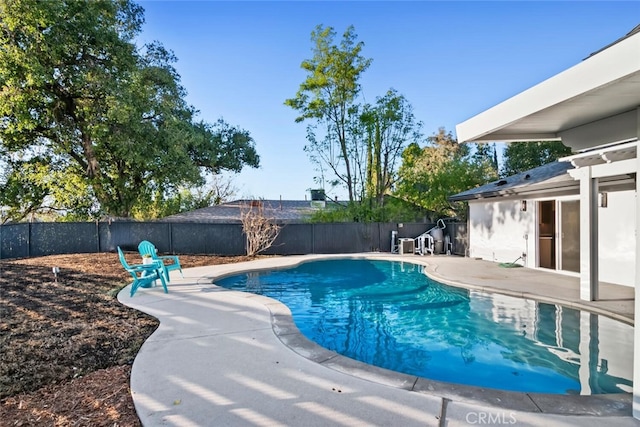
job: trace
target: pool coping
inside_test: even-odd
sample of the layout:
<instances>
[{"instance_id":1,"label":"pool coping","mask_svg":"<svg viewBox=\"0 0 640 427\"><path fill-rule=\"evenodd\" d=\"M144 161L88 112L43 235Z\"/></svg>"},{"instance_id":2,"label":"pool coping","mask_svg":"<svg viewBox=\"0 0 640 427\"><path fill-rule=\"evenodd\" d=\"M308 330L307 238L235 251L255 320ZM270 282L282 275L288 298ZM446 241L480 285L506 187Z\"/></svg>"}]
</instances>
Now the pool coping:
<instances>
[{"instance_id":1,"label":"pool coping","mask_svg":"<svg viewBox=\"0 0 640 427\"><path fill-rule=\"evenodd\" d=\"M277 300L264 296L225 289L212 282L239 273L291 268L312 261L335 259L366 259L408 262L426 267L426 275L433 279L455 287L528 299L548 303L557 304L606 316L628 324L633 324L633 320L626 316L604 309L560 298L552 298L528 292L519 292L485 286L479 286L445 278L438 274L437 257L423 258L378 253L360 254L318 255L298 257L282 257L276 265L272 262L267 266L238 265L223 273L205 276L221 291L242 293L248 298L262 303L270 312L272 331L283 344L302 357L338 372L376 383L413 392L423 393L452 401L462 401L467 403L487 405L493 408L545 414L568 415L629 417L632 411L632 393L615 393L596 395L569 395L516 392L438 381L413 375L405 374L361 362L325 348L307 338L299 331L287 306Z\"/></svg>"}]
</instances>

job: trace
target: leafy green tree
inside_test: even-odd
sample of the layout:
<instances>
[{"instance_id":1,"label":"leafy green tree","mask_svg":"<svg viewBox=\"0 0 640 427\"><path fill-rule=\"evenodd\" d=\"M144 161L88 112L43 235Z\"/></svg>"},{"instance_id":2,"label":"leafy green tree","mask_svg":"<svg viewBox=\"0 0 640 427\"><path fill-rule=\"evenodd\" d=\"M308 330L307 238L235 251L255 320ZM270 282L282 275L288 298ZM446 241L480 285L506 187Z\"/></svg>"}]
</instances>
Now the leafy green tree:
<instances>
[{"instance_id":1,"label":"leafy green tree","mask_svg":"<svg viewBox=\"0 0 640 427\"><path fill-rule=\"evenodd\" d=\"M471 155L469 146L457 143L452 134L441 127L437 133L427 138L427 144L424 148L414 143L409 145L402 155L403 161L399 171L400 180L396 191L394 195L431 211L438 217L465 217L465 204L448 201L448 196L481 185L492 180L497 177L493 168L484 161L479 161Z\"/></svg>"},{"instance_id":2,"label":"leafy green tree","mask_svg":"<svg viewBox=\"0 0 640 427\"><path fill-rule=\"evenodd\" d=\"M397 168L403 150L411 142L418 142L422 137L420 130L423 123L417 122L413 114L413 109L404 96L398 94L395 90L391 89L382 97L377 98L375 106L365 105L363 114L359 118L364 130L364 141L366 145L366 159L365 176L360 180L363 184L364 198L374 202L375 206L380 207L384 205L385 195L389 194L397 178Z\"/></svg>"},{"instance_id":3,"label":"leafy green tree","mask_svg":"<svg viewBox=\"0 0 640 427\"><path fill-rule=\"evenodd\" d=\"M184 101L186 93L173 66L176 57L157 43L139 48L133 42L144 20L142 8L128 0L62 1L0 0L0 126L0 153L7 164L13 167L23 163L39 165L37 169L12 167L10 175L0 178L1 193L14 187L16 182L31 182L38 190L19 199L4 197L7 205L18 210L51 208L86 217L102 214L130 216L135 209L142 211L158 197L170 197L182 188L203 184L205 173L217 173L223 170L239 171L244 165L257 166L260 161L249 133L220 121L214 125L195 121L196 111Z\"/></svg>"},{"instance_id":4,"label":"leafy green tree","mask_svg":"<svg viewBox=\"0 0 640 427\"><path fill-rule=\"evenodd\" d=\"M472 157L475 163L483 165L495 173L496 177L498 176L498 162L496 148L496 144L491 145L484 143L479 143L475 144L475 151Z\"/></svg>"},{"instance_id":5,"label":"leafy green tree","mask_svg":"<svg viewBox=\"0 0 640 427\"><path fill-rule=\"evenodd\" d=\"M496 148L495 143L491 145L483 143L474 144L474 152L470 159L474 168L478 170L483 182L481 183L492 181L499 177L499 172Z\"/></svg>"},{"instance_id":6,"label":"leafy green tree","mask_svg":"<svg viewBox=\"0 0 640 427\"><path fill-rule=\"evenodd\" d=\"M368 203L368 199L360 202L349 203L344 205L328 202L326 208L315 212L310 219L310 222L318 223L329 222L414 222L424 221L429 216L429 212L423 208L412 203L387 195L384 205L380 206L376 206Z\"/></svg>"},{"instance_id":7,"label":"leafy green tree","mask_svg":"<svg viewBox=\"0 0 640 427\"><path fill-rule=\"evenodd\" d=\"M504 152L504 161L501 173L503 177L509 176L553 162L560 158L571 154L571 148L564 146L560 141L538 141L534 142L515 142L508 144Z\"/></svg>"},{"instance_id":8,"label":"leafy green tree","mask_svg":"<svg viewBox=\"0 0 640 427\"><path fill-rule=\"evenodd\" d=\"M46 164L42 164L42 159L34 157L27 161L18 160L10 162L5 162L0 178L0 182L5 182L0 189L0 207L7 207L8 209L3 218L3 222L10 220L19 221L36 212L43 203L48 193L47 188L36 178L42 175L42 170L46 173L48 169Z\"/></svg>"},{"instance_id":9,"label":"leafy green tree","mask_svg":"<svg viewBox=\"0 0 640 427\"><path fill-rule=\"evenodd\" d=\"M371 64L371 60L360 55L364 44L357 41L353 27L347 28L339 45L334 42L336 34L333 28L318 26L311 34L314 45L313 58L302 62L302 68L308 72L307 79L301 84L295 98L285 100L285 104L297 110L300 114L296 121L312 120L307 129L308 144L304 149L321 174L320 184L327 182L332 186L342 185L347 189L350 205L347 209L334 212L337 219L342 213L357 220L370 220L383 216L381 208L397 177L397 166L401 153L408 143L419 140L421 124L414 118L412 108L404 96L391 89L383 96L377 98L375 104L360 105L357 101L360 90L359 80L362 74Z\"/></svg>"},{"instance_id":10,"label":"leafy green tree","mask_svg":"<svg viewBox=\"0 0 640 427\"><path fill-rule=\"evenodd\" d=\"M313 162L319 163L322 170L326 166L333 175L347 188L350 202L355 200L355 181L352 161L353 149L349 144L347 130L351 116L357 114L357 109L353 108L360 89L359 78L373 61L362 56L363 42L357 42L357 37L352 26L345 31L339 46L334 41L336 34L333 28L318 25L312 33L311 38L314 45L313 57L302 62L301 67L308 73L305 81L301 84L295 97L285 100L285 104L301 114L295 121L313 120L314 124L307 127L307 136L309 143L305 148ZM324 136L316 136L318 129L324 132Z\"/></svg>"}]
</instances>

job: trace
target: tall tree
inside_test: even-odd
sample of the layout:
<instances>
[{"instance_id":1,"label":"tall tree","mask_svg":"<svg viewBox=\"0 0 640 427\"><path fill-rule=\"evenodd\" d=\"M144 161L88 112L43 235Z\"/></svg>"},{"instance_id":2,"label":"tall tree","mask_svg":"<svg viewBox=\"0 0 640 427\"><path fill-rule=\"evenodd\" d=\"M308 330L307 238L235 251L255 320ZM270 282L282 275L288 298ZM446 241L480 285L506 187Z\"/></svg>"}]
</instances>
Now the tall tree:
<instances>
[{"instance_id":1,"label":"tall tree","mask_svg":"<svg viewBox=\"0 0 640 427\"><path fill-rule=\"evenodd\" d=\"M244 165L257 166L259 160L248 132L228 125L221 121L214 126L194 120L196 111L184 101L186 93L172 64L175 60L173 54L156 43L139 49L133 42L143 23L143 9L129 0L62 1L0 0L0 121L0 153L12 169L11 179L0 177L0 188L5 189L20 181L31 181L43 192L25 195L35 207L46 202L58 209L79 213L84 209L87 213L129 216L134 208L150 203L156 195L170 195L180 187L201 184L205 171L238 170ZM22 162L37 163L39 173L17 167ZM72 187L62 188L63 182L78 182ZM70 190L73 197L63 197Z\"/></svg>"},{"instance_id":2,"label":"tall tree","mask_svg":"<svg viewBox=\"0 0 640 427\"><path fill-rule=\"evenodd\" d=\"M422 137L420 132L422 124L415 119L412 107L403 95L399 95L395 90L391 89L382 97L378 97L374 106L366 105L363 113L359 118L364 128L364 140L366 144L366 175L362 182L365 197L374 201L376 206L381 207L384 203L384 196L389 193L396 180L398 162L405 147L412 142L418 142Z\"/></svg>"},{"instance_id":3,"label":"tall tree","mask_svg":"<svg viewBox=\"0 0 640 427\"><path fill-rule=\"evenodd\" d=\"M504 177L512 175L537 167L553 162L564 156L571 155L571 148L564 146L560 141L535 141L533 142L515 142L508 144L504 152L504 161L501 175Z\"/></svg>"},{"instance_id":4,"label":"tall tree","mask_svg":"<svg viewBox=\"0 0 640 427\"><path fill-rule=\"evenodd\" d=\"M345 31L339 46L334 41L336 34L333 28L318 25L311 34L311 39L314 45L313 57L302 62L301 67L308 73L305 81L301 84L295 97L285 100L285 104L298 111L300 115L295 121L313 120L315 125L308 126L307 130L309 143L305 148L313 161L323 163L347 189L350 201L355 200L355 187L353 166L351 161L352 149L349 145L347 130L350 119L349 115L357 113L353 107L360 88L359 80L362 74L373 61L362 56L363 42L357 42L357 36L352 25ZM315 135L318 128L324 133L324 137Z\"/></svg>"},{"instance_id":5,"label":"tall tree","mask_svg":"<svg viewBox=\"0 0 640 427\"><path fill-rule=\"evenodd\" d=\"M465 214L465 209L463 204L448 201L448 196L481 185L495 178L495 172L484 163L476 161L470 153L469 145L458 144L452 134L441 127L437 133L427 138L427 144L424 148L414 143L409 145L402 155L403 161L399 171L400 180L395 195L433 212L438 218L442 216L464 218Z\"/></svg>"},{"instance_id":6,"label":"tall tree","mask_svg":"<svg viewBox=\"0 0 640 427\"><path fill-rule=\"evenodd\" d=\"M135 67L136 60L134 46L128 41L139 29L142 22L142 10L132 3L94 2L67 2L1 1L0 6L0 83L4 89L0 93L0 149L13 172L12 179L1 183L4 190L11 186L11 182L29 182L41 191L24 194L29 200L27 208L22 213L38 210L45 199L50 200L57 184L66 181L47 179L55 175L62 179L65 170L71 169L93 179L99 172L99 163L96 157L96 146L91 136L95 128L106 120L106 99L115 95L115 88ZM16 210L22 209L16 199L3 201ZM25 162L38 168L19 168Z\"/></svg>"},{"instance_id":7,"label":"tall tree","mask_svg":"<svg viewBox=\"0 0 640 427\"><path fill-rule=\"evenodd\" d=\"M484 143L474 144L475 151L472 156L472 160L476 166L485 171L484 173L488 180L497 179L499 175L496 147L495 143L491 145Z\"/></svg>"}]
</instances>

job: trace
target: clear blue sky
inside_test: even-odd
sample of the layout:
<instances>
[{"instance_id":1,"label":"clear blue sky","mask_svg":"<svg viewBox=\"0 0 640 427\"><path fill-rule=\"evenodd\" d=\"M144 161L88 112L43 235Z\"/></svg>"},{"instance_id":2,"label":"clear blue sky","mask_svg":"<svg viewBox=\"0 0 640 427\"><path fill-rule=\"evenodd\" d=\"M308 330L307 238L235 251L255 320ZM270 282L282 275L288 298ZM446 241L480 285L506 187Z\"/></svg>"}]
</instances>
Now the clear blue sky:
<instances>
[{"instance_id":1,"label":"clear blue sky","mask_svg":"<svg viewBox=\"0 0 640 427\"><path fill-rule=\"evenodd\" d=\"M363 101L372 102L392 87L404 95L413 106L416 118L423 122L425 135L432 135L440 126L455 133L455 125L500 102L578 63L590 54L624 35L640 22L640 3L635 1L614 2L568 1L434 2L373 2L353 1L295 2L143 1L146 20L139 42L159 41L178 56L176 67L188 92L187 101L200 111L199 118L209 122L222 118L249 131L256 143L262 166L258 169L246 169L234 178L239 197L302 200L315 185L312 177L317 175L304 150L306 124L295 123L296 112L283 104L284 100L294 96L305 76L299 63L312 56L310 34L317 24L333 27L339 35L350 25L354 26L359 40L365 43L363 54L374 61L361 80Z\"/></svg>"}]
</instances>

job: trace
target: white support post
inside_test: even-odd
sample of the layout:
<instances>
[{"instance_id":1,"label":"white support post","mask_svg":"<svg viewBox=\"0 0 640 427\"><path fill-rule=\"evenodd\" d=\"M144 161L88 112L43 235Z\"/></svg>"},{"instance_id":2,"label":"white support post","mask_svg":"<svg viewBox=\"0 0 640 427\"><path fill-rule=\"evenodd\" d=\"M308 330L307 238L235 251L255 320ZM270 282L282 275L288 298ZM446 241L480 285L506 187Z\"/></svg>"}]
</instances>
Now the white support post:
<instances>
[{"instance_id":1,"label":"white support post","mask_svg":"<svg viewBox=\"0 0 640 427\"><path fill-rule=\"evenodd\" d=\"M640 420L640 266L640 196L640 178L640 155L636 155L636 222L635 226L636 234L636 263L635 282L634 284L635 290L634 313L635 311L634 330L634 357L633 400L633 417ZM640 107L636 110L637 121L637 132L638 140L640 140Z\"/></svg>"},{"instance_id":2,"label":"white support post","mask_svg":"<svg viewBox=\"0 0 640 427\"><path fill-rule=\"evenodd\" d=\"M580 299L588 301L594 301L598 299L599 284L598 261L598 180L592 177L592 172L591 167L579 168L580 180Z\"/></svg>"}]
</instances>

